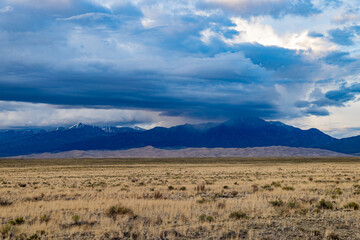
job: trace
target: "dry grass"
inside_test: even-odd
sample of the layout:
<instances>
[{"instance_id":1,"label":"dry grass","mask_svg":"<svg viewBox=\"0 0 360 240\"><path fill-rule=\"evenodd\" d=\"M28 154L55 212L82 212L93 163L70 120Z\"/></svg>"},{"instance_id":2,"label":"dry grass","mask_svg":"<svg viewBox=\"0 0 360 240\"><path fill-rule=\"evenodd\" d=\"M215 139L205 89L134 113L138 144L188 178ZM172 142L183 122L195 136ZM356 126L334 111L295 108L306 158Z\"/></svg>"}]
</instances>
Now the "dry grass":
<instances>
[{"instance_id":1,"label":"dry grass","mask_svg":"<svg viewBox=\"0 0 360 240\"><path fill-rule=\"evenodd\" d=\"M167 159L155 160L118 159L14 160L0 160L0 236L5 239L210 239L360 239L360 233L360 162L358 158L294 159L285 158L281 159Z\"/></svg>"}]
</instances>

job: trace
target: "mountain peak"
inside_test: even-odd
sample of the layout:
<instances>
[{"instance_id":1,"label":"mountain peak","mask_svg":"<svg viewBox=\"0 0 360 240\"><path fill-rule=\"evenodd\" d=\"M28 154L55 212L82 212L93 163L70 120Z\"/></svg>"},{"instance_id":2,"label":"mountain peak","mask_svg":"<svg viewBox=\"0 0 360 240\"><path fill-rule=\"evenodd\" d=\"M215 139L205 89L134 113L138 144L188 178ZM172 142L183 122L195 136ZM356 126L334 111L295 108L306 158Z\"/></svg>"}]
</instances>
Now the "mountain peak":
<instances>
[{"instance_id":1,"label":"mountain peak","mask_svg":"<svg viewBox=\"0 0 360 240\"><path fill-rule=\"evenodd\" d=\"M141 132L146 130L144 129L143 129L137 126L131 127L119 127L105 126L107 127L102 127L101 129L106 132L109 133L114 133L131 132Z\"/></svg>"},{"instance_id":2,"label":"mountain peak","mask_svg":"<svg viewBox=\"0 0 360 240\"><path fill-rule=\"evenodd\" d=\"M131 127L136 131L145 131L145 129L138 126L133 126L135 127Z\"/></svg>"},{"instance_id":3,"label":"mountain peak","mask_svg":"<svg viewBox=\"0 0 360 240\"><path fill-rule=\"evenodd\" d=\"M69 129L76 129L85 127L86 126L82 123L80 122L68 128Z\"/></svg>"},{"instance_id":4,"label":"mountain peak","mask_svg":"<svg viewBox=\"0 0 360 240\"><path fill-rule=\"evenodd\" d=\"M224 123L225 125L230 126L248 125L253 126L262 126L268 123L264 120L260 118L256 117L240 117L238 118L231 119Z\"/></svg>"}]
</instances>

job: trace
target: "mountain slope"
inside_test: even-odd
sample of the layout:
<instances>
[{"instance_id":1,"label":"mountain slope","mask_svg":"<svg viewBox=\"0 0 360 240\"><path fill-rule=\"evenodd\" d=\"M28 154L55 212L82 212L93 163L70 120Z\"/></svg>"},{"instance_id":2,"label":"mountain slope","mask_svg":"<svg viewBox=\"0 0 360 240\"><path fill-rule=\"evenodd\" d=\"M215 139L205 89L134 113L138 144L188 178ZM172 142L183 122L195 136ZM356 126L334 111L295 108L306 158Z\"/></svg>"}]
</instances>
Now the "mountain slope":
<instances>
[{"instance_id":1,"label":"mountain slope","mask_svg":"<svg viewBox=\"0 0 360 240\"><path fill-rule=\"evenodd\" d=\"M283 124L281 125L255 118L243 118L226 122L222 124L214 124L207 128L202 128L197 125L192 125L188 124L167 128L157 127L147 131L134 133L122 133L109 137L99 137L75 143L65 145L59 149L60 151L79 150L110 150L136 148L150 146L161 148L207 147L212 148L216 147L233 148L276 146L305 147L319 147L336 141L336 139L329 136L316 129L303 130Z\"/></svg>"},{"instance_id":2,"label":"mountain slope","mask_svg":"<svg viewBox=\"0 0 360 240\"><path fill-rule=\"evenodd\" d=\"M109 132L97 127L86 125L80 123L75 125L68 128L59 128L53 131L46 131L34 132L31 134L26 131L18 131L17 135L13 133L11 134L15 136L19 135L21 137L13 137L8 140L9 138L4 137L0 139L0 156L10 156L15 155L36 153L58 151L62 146L66 144L73 143L100 136L111 136L120 132L125 132L134 130L123 129L113 130Z\"/></svg>"},{"instance_id":3,"label":"mountain slope","mask_svg":"<svg viewBox=\"0 0 360 240\"><path fill-rule=\"evenodd\" d=\"M340 139L335 142L328 144L322 147L322 148L334 151L350 154L360 155L360 136L354 136L356 137L352 137Z\"/></svg>"},{"instance_id":4,"label":"mountain slope","mask_svg":"<svg viewBox=\"0 0 360 240\"><path fill-rule=\"evenodd\" d=\"M49 152L59 152L75 150L115 150L135 148L140 148L148 146L159 148L179 149L184 148L235 148L258 147L280 146L314 148L320 148L345 153L360 153L359 149L360 145L359 141L360 137L356 137L347 139L336 139L316 129L303 130L278 122L265 121L259 118L241 118L228 121L224 123L211 123L194 125L188 124L176 126L168 128L158 127L149 130L129 128L113 128L111 127L103 128L78 124L68 128L60 128L54 131L43 131L31 133L17 134L11 133L10 141L6 141L6 137L0 135L0 156L10 156Z\"/></svg>"},{"instance_id":5,"label":"mountain slope","mask_svg":"<svg viewBox=\"0 0 360 240\"><path fill-rule=\"evenodd\" d=\"M302 130L288 125L265 121L261 119L244 118L229 121L214 128L209 131L206 136L208 140L208 145L215 147L219 146L228 147L246 147L269 146L280 146L303 147L318 147L335 141L335 139L327 135L316 129Z\"/></svg>"}]
</instances>

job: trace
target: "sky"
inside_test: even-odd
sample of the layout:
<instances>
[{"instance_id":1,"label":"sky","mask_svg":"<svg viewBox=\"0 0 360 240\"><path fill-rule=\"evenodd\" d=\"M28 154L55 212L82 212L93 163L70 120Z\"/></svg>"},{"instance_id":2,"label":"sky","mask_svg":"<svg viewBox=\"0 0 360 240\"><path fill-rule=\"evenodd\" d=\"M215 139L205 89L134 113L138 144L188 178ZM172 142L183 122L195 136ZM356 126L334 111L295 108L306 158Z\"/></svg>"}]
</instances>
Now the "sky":
<instances>
[{"instance_id":1,"label":"sky","mask_svg":"<svg viewBox=\"0 0 360 240\"><path fill-rule=\"evenodd\" d=\"M126 126L137 125L148 128L155 126L171 126L184 123L217 122L239 117L258 117L268 120L276 120L305 129L315 127L335 137L346 137L360 134L360 3L356 0L135 0L1 0L0 5L0 128L42 128L69 125L79 122L88 124Z\"/></svg>"}]
</instances>

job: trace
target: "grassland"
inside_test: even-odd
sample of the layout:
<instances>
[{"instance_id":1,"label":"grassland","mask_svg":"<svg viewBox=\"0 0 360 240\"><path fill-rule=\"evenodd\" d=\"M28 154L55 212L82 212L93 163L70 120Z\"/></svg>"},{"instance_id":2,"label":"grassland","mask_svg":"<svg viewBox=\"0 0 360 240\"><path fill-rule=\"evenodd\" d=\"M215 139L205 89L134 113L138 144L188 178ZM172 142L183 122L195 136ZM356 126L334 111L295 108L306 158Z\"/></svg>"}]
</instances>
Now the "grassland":
<instances>
[{"instance_id":1,"label":"grassland","mask_svg":"<svg viewBox=\"0 0 360 240\"><path fill-rule=\"evenodd\" d=\"M0 160L0 236L4 239L360 239L360 158L255 158L247 159L225 158L221 159L211 158L207 159L102 159Z\"/></svg>"}]
</instances>

